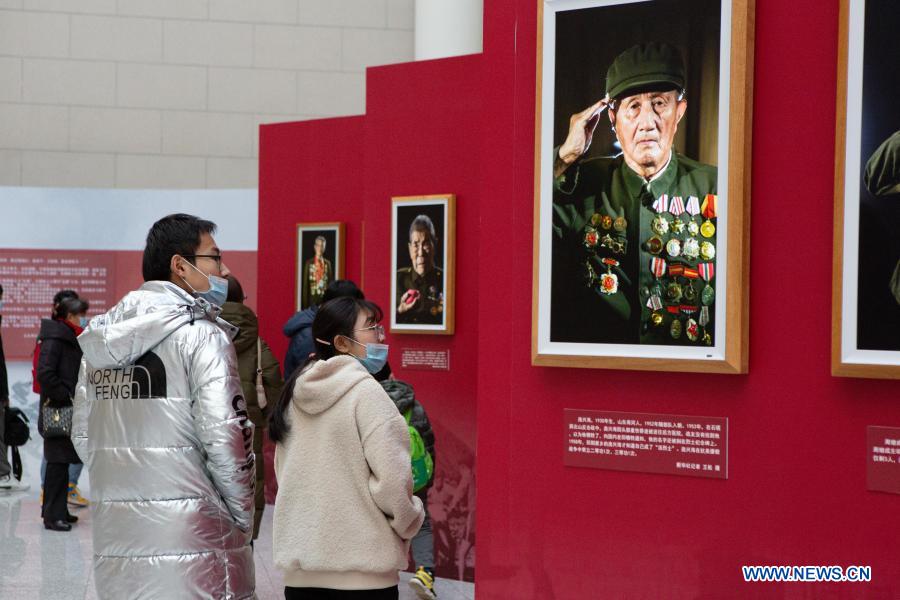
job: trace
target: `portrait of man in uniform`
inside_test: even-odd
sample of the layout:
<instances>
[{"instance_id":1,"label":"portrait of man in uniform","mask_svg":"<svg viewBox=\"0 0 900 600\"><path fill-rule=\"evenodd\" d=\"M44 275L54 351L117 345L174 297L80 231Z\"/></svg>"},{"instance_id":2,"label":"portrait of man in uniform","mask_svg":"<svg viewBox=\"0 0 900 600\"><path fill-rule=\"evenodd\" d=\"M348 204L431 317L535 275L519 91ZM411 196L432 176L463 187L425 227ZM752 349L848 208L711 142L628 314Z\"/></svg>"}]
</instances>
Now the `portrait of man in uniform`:
<instances>
[{"instance_id":1,"label":"portrait of man in uniform","mask_svg":"<svg viewBox=\"0 0 900 600\"><path fill-rule=\"evenodd\" d=\"M842 31L849 31L839 50L846 60L839 61L839 86L846 91L838 104L836 164L837 172L834 255L836 265L834 306L838 312L833 320L832 371L834 375L900 378L900 112L895 104L900 91L900 71L895 62L900 49L900 4L887 0L850 0L842 14Z\"/></svg>"},{"instance_id":2,"label":"portrait of man in uniform","mask_svg":"<svg viewBox=\"0 0 900 600\"><path fill-rule=\"evenodd\" d=\"M540 111L536 240L540 258L536 265L535 344L559 348L565 353L636 355L628 346L648 347L636 356L711 357L725 326L723 253L728 185L720 181L719 165L729 157L728 139L719 122L733 124L734 115L719 106L728 80L721 74L731 52L722 53L723 27L734 26L729 16L736 3L725 0L653 0L645 2L597 2L595 6L563 1L549 5L543 17L542 92Z\"/></svg>"},{"instance_id":3,"label":"portrait of man in uniform","mask_svg":"<svg viewBox=\"0 0 900 600\"><path fill-rule=\"evenodd\" d=\"M451 218L448 212L451 202L445 197L431 198L394 199L394 229L395 233L394 264L394 279L392 287L392 331L406 331L443 333L448 324L448 280L445 260L449 256L447 240L450 229Z\"/></svg>"},{"instance_id":4,"label":"portrait of man in uniform","mask_svg":"<svg viewBox=\"0 0 900 600\"><path fill-rule=\"evenodd\" d=\"M327 224L298 224L298 284L297 305L299 311L321 303L326 289L331 282L339 278L342 272L342 263L343 225L339 223Z\"/></svg>"}]
</instances>

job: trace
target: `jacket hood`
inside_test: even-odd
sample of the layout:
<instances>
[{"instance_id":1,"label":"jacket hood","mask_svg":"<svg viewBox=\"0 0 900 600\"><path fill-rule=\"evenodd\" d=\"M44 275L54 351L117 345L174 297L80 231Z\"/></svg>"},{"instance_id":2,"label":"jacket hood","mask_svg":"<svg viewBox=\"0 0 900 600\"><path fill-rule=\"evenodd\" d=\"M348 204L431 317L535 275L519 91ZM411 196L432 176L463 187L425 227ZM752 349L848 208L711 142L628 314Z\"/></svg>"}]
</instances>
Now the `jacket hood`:
<instances>
[{"instance_id":1,"label":"jacket hood","mask_svg":"<svg viewBox=\"0 0 900 600\"><path fill-rule=\"evenodd\" d=\"M151 281L143 284L138 290L128 293L118 304L105 314L92 318L88 326L78 339L87 361L97 368L116 368L130 365L164 340L179 328L199 320L207 320L216 324L232 338L237 334L237 328L220 318L219 314L221 309L201 298L195 298L174 284L166 281Z\"/></svg>"},{"instance_id":2,"label":"jacket hood","mask_svg":"<svg viewBox=\"0 0 900 600\"><path fill-rule=\"evenodd\" d=\"M73 344L73 345L78 343L76 336L73 330L64 323L55 319L42 319L38 338L44 340L54 338Z\"/></svg>"},{"instance_id":3,"label":"jacket hood","mask_svg":"<svg viewBox=\"0 0 900 600\"><path fill-rule=\"evenodd\" d=\"M313 306L297 313L287 321L283 328L284 335L288 337L292 337L297 334L300 330L307 327L311 327L312 323L317 312L317 306Z\"/></svg>"},{"instance_id":4,"label":"jacket hood","mask_svg":"<svg viewBox=\"0 0 900 600\"><path fill-rule=\"evenodd\" d=\"M293 393L293 400L297 408L308 414L318 414L328 409L350 390L362 382L371 379L371 375L354 356L340 355L329 359L316 361L299 376L295 383Z\"/></svg>"},{"instance_id":5,"label":"jacket hood","mask_svg":"<svg viewBox=\"0 0 900 600\"><path fill-rule=\"evenodd\" d=\"M412 386L403 381L394 379L388 379L380 383L383 388L393 401L401 414L412 408L415 402L415 394Z\"/></svg>"},{"instance_id":6,"label":"jacket hood","mask_svg":"<svg viewBox=\"0 0 900 600\"><path fill-rule=\"evenodd\" d=\"M251 309L242 303L234 302L225 302L222 307L221 318L233 325L238 327L239 331L237 335L234 339L234 343L237 354L242 354L251 348L255 348L258 336L258 317Z\"/></svg>"}]
</instances>

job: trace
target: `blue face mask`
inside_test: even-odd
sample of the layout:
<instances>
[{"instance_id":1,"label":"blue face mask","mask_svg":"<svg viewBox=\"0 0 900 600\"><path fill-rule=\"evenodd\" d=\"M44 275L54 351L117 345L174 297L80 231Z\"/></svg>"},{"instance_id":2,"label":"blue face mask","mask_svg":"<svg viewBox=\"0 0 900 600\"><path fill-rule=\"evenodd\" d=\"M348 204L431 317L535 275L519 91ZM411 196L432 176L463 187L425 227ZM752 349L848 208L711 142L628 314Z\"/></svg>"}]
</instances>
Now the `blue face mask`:
<instances>
[{"instance_id":1,"label":"blue face mask","mask_svg":"<svg viewBox=\"0 0 900 600\"><path fill-rule=\"evenodd\" d=\"M389 347L388 345L375 343L363 344L351 338L348 339L366 348L366 358L356 357L369 373L375 374L382 370L387 362Z\"/></svg>"},{"instance_id":2,"label":"blue face mask","mask_svg":"<svg viewBox=\"0 0 900 600\"><path fill-rule=\"evenodd\" d=\"M82 316L81 318L80 316L79 323L81 328L86 328L89 322L89 320L86 316Z\"/></svg>"},{"instance_id":3,"label":"blue face mask","mask_svg":"<svg viewBox=\"0 0 900 600\"><path fill-rule=\"evenodd\" d=\"M182 279L195 295L206 300L213 305L220 307L226 302L228 289L228 283L226 279L216 276L207 275L193 264L188 262L189 265L207 278L210 286L208 290L204 291L199 291L195 289L183 278Z\"/></svg>"}]
</instances>

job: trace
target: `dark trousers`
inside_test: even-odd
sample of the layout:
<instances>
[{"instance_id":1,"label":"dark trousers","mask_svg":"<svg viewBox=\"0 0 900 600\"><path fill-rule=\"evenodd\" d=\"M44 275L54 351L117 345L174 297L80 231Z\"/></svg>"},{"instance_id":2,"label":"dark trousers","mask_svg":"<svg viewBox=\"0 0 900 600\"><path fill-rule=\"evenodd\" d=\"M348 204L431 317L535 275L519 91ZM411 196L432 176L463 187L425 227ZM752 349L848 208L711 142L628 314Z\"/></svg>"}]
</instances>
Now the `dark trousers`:
<instances>
[{"instance_id":1,"label":"dark trousers","mask_svg":"<svg viewBox=\"0 0 900 600\"><path fill-rule=\"evenodd\" d=\"M311 588L307 587L301 588L289 587L285 587L285 600L399 600L399 590L397 585L389 588L364 590L343 590L320 588Z\"/></svg>"},{"instance_id":2,"label":"dark trousers","mask_svg":"<svg viewBox=\"0 0 900 600\"><path fill-rule=\"evenodd\" d=\"M45 522L65 521L68 514L67 504L68 482L68 463L57 463L49 462L47 466L44 487L44 499L42 509L42 514Z\"/></svg>"}]
</instances>

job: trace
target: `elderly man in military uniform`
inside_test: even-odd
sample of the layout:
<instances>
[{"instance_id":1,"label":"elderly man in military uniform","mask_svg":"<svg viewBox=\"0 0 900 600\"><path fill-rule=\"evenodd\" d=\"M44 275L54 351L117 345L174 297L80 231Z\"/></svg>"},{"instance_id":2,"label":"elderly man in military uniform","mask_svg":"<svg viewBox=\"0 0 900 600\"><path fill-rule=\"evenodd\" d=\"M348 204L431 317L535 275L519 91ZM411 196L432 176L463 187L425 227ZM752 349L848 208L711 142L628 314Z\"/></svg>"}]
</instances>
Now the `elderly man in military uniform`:
<instances>
[{"instance_id":1,"label":"elderly man in military uniform","mask_svg":"<svg viewBox=\"0 0 900 600\"><path fill-rule=\"evenodd\" d=\"M419 214L410 225L408 247L412 267L399 268L396 275L397 292L400 297L396 312L396 323L401 324L422 324L439 325L443 323L443 271L434 264L434 257L437 241L434 224L427 215Z\"/></svg>"},{"instance_id":2,"label":"elderly man in military uniform","mask_svg":"<svg viewBox=\"0 0 900 600\"><path fill-rule=\"evenodd\" d=\"M302 299L301 308L305 309L321 303L327 288L333 279L333 267L331 261L324 257L327 242L324 236L318 235L314 242L314 256L306 261L304 267L304 276L302 290Z\"/></svg>"},{"instance_id":3,"label":"elderly man in military uniform","mask_svg":"<svg viewBox=\"0 0 900 600\"><path fill-rule=\"evenodd\" d=\"M897 131L882 143L870 157L866 164L864 176L864 184L872 196L877 199L892 202L900 201L900 131ZM896 302L900 305L900 257L897 258L889 283L891 293ZM897 247L896 241L900 236L900 232L893 232L894 249ZM895 257L889 257L892 261Z\"/></svg>"},{"instance_id":4,"label":"elderly man in military uniform","mask_svg":"<svg viewBox=\"0 0 900 600\"><path fill-rule=\"evenodd\" d=\"M711 346L714 342L717 199L717 168L690 159L673 150L673 139L687 106L684 65L679 51L666 43L646 43L623 51L608 68L605 98L571 117L567 138L554 152L554 229L551 341L573 342ZM616 157L584 158L604 109L623 152Z\"/></svg>"}]
</instances>

